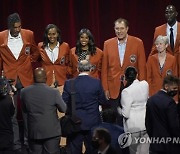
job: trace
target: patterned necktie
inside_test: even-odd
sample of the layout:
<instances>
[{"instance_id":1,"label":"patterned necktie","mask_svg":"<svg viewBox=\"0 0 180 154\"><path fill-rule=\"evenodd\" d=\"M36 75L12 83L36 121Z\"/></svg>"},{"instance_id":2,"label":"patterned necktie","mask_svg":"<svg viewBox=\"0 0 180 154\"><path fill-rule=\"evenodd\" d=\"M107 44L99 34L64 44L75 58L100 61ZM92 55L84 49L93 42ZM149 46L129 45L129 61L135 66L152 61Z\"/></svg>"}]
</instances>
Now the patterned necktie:
<instances>
[{"instance_id":1,"label":"patterned necktie","mask_svg":"<svg viewBox=\"0 0 180 154\"><path fill-rule=\"evenodd\" d=\"M170 31L170 45L173 52L174 49L174 41L173 28L171 26Z\"/></svg>"}]
</instances>

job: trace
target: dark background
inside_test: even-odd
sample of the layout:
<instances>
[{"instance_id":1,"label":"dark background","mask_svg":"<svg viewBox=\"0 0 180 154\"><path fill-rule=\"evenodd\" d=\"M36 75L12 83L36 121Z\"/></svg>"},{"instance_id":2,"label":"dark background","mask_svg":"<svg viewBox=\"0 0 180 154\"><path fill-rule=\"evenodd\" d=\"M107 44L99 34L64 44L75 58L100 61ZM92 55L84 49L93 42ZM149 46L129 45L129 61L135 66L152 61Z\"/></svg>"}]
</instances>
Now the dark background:
<instances>
[{"instance_id":1,"label":"dark background","mask_svg":"<svg viewBox=\"0 0 180 154\"><path fill-rule=\"evenodd\" d=\"M62 32L62 37L65 42L69 43L71 48L75 46L77 35L81 28L89 28L94 35L96 44L99 48L103 49L103 43L105 40L115 36L114 31L114 22L117 18L122 17L127 19L130 23L129 34L141 38L144 42L146 52L146 56L149 54L152 44L154 28L166 22L164 17L165 7L169 4L175 5L176 9L180 14L180 0L0 0L0 31L7 29L7 19L8 15L15 12L19 13L22 20L22 27L34 31L36 43L42 41L44 30L47 24L52 23L56 24L60 28ZM178 20L180 19L180 15L178 15Z\"/></svg>"}]
</instances>

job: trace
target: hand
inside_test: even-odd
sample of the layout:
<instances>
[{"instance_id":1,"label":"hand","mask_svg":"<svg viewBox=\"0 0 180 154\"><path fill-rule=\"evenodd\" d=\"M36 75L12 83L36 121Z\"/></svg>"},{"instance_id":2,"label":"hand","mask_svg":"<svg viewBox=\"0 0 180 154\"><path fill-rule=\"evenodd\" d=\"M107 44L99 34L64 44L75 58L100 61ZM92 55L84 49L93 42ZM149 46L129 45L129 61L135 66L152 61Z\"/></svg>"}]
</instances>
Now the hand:
<instances>
[{"instance_id":1,"label":"hand","mask_svg":"<svg viewBox=\"0 0 180 154\"><path fill-rule=\"evenodd\" d=\"M110 95L108 90L106 90L105 93L106 99L109 100L110 99Z\"/></svg>"},{"instance_id":2,"label":"hand","mask_svg":"<svg viewBox=\"0 0 180 154\"><path fill-rule=\"evenodd\" d=\"M122 109L119 107L117 107L117 110L120 115L122 115Z\"/></svg>"},{"instance_id":3,"label":"hand","mask_svg":"<svg viewBox=\"0 0 180 154\"><path fill-rule=\"evenodd\" d=\"M10 91L9 94L12 98L14 96L14 92L12 91Z\"/></svg>"},{"instance_id":4,"label":"hand","mask_svg":"<svg viewBox=\"0 0 180 154\"><path fill-rule=\"evenodd\" d=\"M64 86L62 85L63 86L59 86L57 87L61 95L62 95Z\"/></svg>"},{"instance_id":5,"label":"hand","mask_svg":"<svg viewBox=\"0 0 180 154\"><path fill-rule=\"evenodd\" d=\"M17 88L13 85L11 85L12 91L15 92L17 91Z\"/></svg>"},{"instance_id":6,"label":"hand","mask_svg":"<svg viewBox=\"0 0 180 154\"><path fill-rule=\"evenodd\" d=\"M54 84L51 84L50 87L54 88Z\"/></svg>"}]
</instances>

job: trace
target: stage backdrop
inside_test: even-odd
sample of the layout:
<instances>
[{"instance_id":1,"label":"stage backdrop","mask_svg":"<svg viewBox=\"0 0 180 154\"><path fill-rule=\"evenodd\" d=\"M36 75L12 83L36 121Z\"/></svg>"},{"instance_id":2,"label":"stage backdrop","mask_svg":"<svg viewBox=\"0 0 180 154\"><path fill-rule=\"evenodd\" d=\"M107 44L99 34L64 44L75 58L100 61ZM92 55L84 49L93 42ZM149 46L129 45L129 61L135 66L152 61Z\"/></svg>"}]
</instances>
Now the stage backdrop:
<instances>
[{"instance_id":1,"label":"stage backdrop","mask_svg":"<svg viewBox=\"0 0 180 154\"><path fill-rule=\"evenodd\" d=\"M0 31L1 31L7 28L7 16L12 13L17 12L19 13L22 20L22 27L34 31L35 39L37 43L41 41L43 37L44 29L48 23L52 23L57 25L61 29L62 33L62 37L65 42L69 43L70 47L75 46L76 41L78 32L83 28L87 28L91 30L95 38L96 45L103 50L103 43L105 40L115 36L113 26L115 20L120 17L126 18L130 22L129 34L136 36L142 39L144 43L147 57L149 53L152 45L153 34L155 27L164 23L165 23L165 18L164 16L165 8L168 4L172 4L176 7L178 12L180 13L180 0L0 0ZM180 15L178 15L178 19L180 19Z\"/></svg>"}]
</instances>

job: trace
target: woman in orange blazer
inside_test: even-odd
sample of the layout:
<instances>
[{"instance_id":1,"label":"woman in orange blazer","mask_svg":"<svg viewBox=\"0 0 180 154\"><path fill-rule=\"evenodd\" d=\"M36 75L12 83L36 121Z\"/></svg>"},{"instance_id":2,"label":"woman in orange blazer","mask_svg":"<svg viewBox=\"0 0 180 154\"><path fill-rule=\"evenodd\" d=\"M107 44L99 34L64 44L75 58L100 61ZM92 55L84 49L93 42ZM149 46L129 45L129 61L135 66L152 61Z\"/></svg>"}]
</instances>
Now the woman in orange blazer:
<instances>
[{"instance_id":1,"label":"woman in orange blazer","mask_svg":"<svg viewBox=\"0 0 180 154\"><path fill-rule=\"evenodd\" d=\"M89 29L81 29L78 35L78 39L75 47L71 49L70 60L70 70L73 77L75 77L79 74L77 70L77 65L80 61L85 59L89 60L92 66L91 73L90 71L90 76L97 78L100 78L101 67L102 63L102 57L103 55L102 50L101 50L95 46L94 39L93 35L92 34Z\"/></svg>"},{"instance_id":2,"label":"woman in orange blazer","mask_svg":"<svg viewBox=\"0 0 180 154\"><path fill-rule=\"evenodd\" d=\"M147 82L148 80L150 90L149 91L149 95L151 96L161 89L164 77L168 75L172 75L177 76L177 67L176 58L168 53L167 53L166 49L168 46L168 38L169 37L160 35L156 38L155 43L157 50L159 52L151 56L149 56L147 63Z\"/></svg>"},{"instance_id":3,"label":"woman in orange blazer","mask_svg":"<svg viewBox=\"0 0 180 154\"><path fill-rule=\"evenodd\" d=\"M55 25L54 24L50 24L45 28L44 39L42 43L41 41L38 45L39 49L40 49L41 61L42 65L46 71L47 77L47 82L46 82L49 86L53 86L54 87L56 83L56 86L60 86L64 85L65 80L67 79L68 71L69 57L70 49L68 44L62 41L60 32L59 28Z\"/></svg>"}]
</instances>

